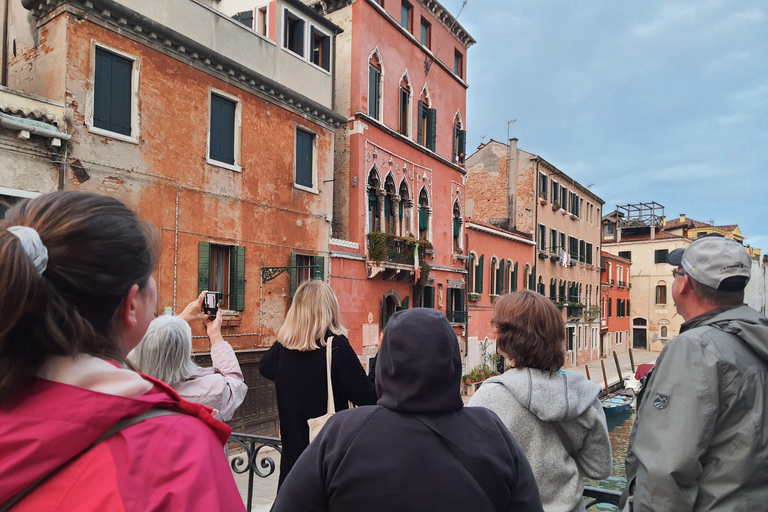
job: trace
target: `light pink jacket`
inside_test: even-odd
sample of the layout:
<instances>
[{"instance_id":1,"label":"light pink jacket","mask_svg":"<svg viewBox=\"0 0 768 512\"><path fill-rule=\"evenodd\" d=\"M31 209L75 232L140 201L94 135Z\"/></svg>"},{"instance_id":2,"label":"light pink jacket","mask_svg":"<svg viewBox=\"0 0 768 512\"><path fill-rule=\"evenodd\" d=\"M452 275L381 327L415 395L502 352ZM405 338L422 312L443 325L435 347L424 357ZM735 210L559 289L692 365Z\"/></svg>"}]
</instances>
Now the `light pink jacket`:
<instances>
[{"instance_id":1,"label":"light pink jacket","mask_svg":"<svg viewBox=\"0 0 768 512\"><path fill-rule=\"evenodd\" d=\"M212 368L199 368L198 372L186 381L173 385L176 392L185 400L202 404L214 409L216 418L222 421L227 421L232 418L236 409L243 403L248 387L244 382L244 378L235 353L231 346L226 342L220 342L211 346Z\"/></svg>"}]
</instances>

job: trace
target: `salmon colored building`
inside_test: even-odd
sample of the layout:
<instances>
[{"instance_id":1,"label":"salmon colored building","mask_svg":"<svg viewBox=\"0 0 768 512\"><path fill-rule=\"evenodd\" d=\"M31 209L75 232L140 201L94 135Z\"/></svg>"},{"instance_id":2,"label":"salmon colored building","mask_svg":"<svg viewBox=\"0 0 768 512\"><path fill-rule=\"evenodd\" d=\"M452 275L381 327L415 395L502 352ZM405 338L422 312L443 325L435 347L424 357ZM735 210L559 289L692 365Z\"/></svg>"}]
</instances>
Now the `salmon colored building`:
<instances>
[{"instance_id":1,"label":"salmon colored building","mask_svg":"<svg viewBox=\"0 0 768 512\"><path fill-rule=\"evenodd\" d=\"M601 332L600 353L601 357L609 357L614 350L617 354L625 354L630 343L631 314L630 309L630 293L631 285L630 278L631 260L601 250Z\"/></svg>"},{"instance_id":2,"label":"salmon colored building","mask_svg":"<svg viewBox=\"0 0 768 512\"><path fill-rule=\"evenodd\" d=\"M231 2L113 0L25 2L7 5L10 44L4 48L8 57L8 87L63 104L69 143L51 172L61 173L60 188L109 194L123 201L155 224L160 232L161 252L155 277L158 284L158 312L179 311L203 289L218 290L224 294L224 337L236 349L250 391L232 423L237 430L273 434L278 430L272 385L258 375L258 361L281 325L289 305L291 291L302 278L325 278L333 199L334 132L345 119L333 111L333 56L328 52L318 55L314 49L330 48L339 28L296 0L269 2L268 29L261 33L216 9ZM195 351L205 360L208 347L202 326L193 326ZM307 46L294 44L300 38Z\"/></svg>"},{"instance_id":3,"label":"salmon colored building","mask_svg":"<svg viewBox=\"0 0 768 512\"><path fill-rule=\"evenodd\" d=\"M335 109L347 118L346 126L336 132L333 220L333 238L331 242L331 284L338 296L344 324L349 330L349 340L364 362L376 351L379 334L395 310L419 306L436 308L447 314L462 342L466 335L465 291L464 166L466 122L466 50L475 42L456 20L435 1L338 1L310 2L344 32L336 38Z\"/></svg>"},{"instance_id":4,"label":"salmon colored building","mask_svg":"<svg viewBox=\"0 0 768 512\"><path fill-rule=\"evenodd\" d=\"M495 302L504 294L525 289L524 274L525 268L531 268L535 262L535 243L530 235L506 230L493 225L467 218L466 228L469 263L468 286L468 319L466 373L476 366L482 363L482 345L488 354L496 353L496 331L491 325Z\"/></svg>"}]
</instances>

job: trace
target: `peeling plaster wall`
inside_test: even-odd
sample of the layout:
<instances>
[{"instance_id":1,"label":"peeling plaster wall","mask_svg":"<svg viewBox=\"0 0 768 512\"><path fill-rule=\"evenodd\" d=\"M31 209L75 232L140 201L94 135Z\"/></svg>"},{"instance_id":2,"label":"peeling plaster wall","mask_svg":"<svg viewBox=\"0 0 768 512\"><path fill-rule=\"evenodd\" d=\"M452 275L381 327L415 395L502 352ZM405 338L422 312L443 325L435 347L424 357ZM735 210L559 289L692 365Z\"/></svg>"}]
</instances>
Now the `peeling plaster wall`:
<instances>
[{"instance_id":1,"label":"peeling plaster wall","mask_svg":"<svg viewBox=\"0 0 768 512\"><path fill-rule=\"evenodd\" d=\"M198 243L204 241L246 247L245 304L239 327L223 327L224 334L236 349L256 348L273 341L288 308L289 278L288 272L262 285L260 272L263 266L288 266L291 251L327 257L332 194L334 132L309 116L300 116L237 86L87 20L63 12L49 19L39 30L44 41L52 34L67 44L57 44L47 53L30 47L19 61L25 66L16 68L20 78L26 71L49 82L45 89L66 91L66 115L72 136L69 158L80 160L91 178L81 184L68 168L65 188L108 194L121 200L155 224L160 232L161 254L155 276L158 282L158 312L175 305L177 312L198 295ZM93 42L134 57L139 70L138 91L138 137L135 143L91 132L86 124L92 104L92 76ZM207 163L209 91L214 89L237 98L241 105L241 173ZM316 194L293 187L296 127L309 130L316 135ZM207 351L207 340L195 339L195 351ZM192 326L195 336L205 335L202 326ZM36 82L29 92L41 94ZM45 71L53 63L56 74Z\"/></svg>"}]
</instances>

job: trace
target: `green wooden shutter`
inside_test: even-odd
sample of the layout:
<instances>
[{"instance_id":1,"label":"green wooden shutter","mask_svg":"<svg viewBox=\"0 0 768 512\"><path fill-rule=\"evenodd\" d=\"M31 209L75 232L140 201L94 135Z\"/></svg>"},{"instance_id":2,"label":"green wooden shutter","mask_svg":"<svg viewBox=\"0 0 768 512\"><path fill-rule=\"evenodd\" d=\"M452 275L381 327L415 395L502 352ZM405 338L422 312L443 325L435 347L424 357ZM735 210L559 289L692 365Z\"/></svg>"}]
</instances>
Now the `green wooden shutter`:
<instances>
[{"instance_id":1,"label":"green wooden shutter","mask_svg":"<svg viewBox=\"0 0 768 512\"><path fill-rule=\"evenodd\" d=\"M435 288L431 286L426 286L423 293L424 305L425 308L435 308L435 302L434 298L435 294Z\"/></svg>"},{"instance_id":2,"label":"green wooden shutter","mask_svg":"<svg viewBox=\"0 0 768 512\"><path fill-rule=\"evenodd\" d=\"M234 164L235 124L235 114L237 104L233 101L214 94L211 95L209 155L211 159L229 164Z\"/></svg>"},{"instance_id":3,"label":"green wooden shutter","mask_svg":"<svg viewBox=\"0 0 768 512\"><path fill-rule=\"evenodd\" d=\"M198 295L203 292L210 289L210 242L199 241L198 262Z\"/></svg>"},{"instance_id":4,"label":"green wooden shutter","mask_svg":"<svg viewBox=\"0 0 768 512\"><path fill-rule=\"evenodd\" d=\"M479 260L478 269L478 282L476 285L477 289L477 293L483 293L483 284L484 262L484 255L482 255Z\"/></svg>"},{"instance_id":5,"label":"green wooden shutter","mask_svg":"<svg viewBox=\"0 0 768 512\"><path fill-rule=\"evenodd\" d=\"M373 66L369 66L369 97L368 114L375 119L379 119L379 91L380 71Z\"/></svg>"},{"instance_id":6,"label":"green wooden shutter","mask_svg":"<svg viewBox=\"0 0 768 512\"><path fill-rule=\"evenodd\" d=\"M230 255L230 309L237 311L244 311L245 281L245 247L238 246L232 247Z\"/></svg>"},{"instance_id":7,"label":"green wooden shutter","mask_svg":"<svg viewBox=\"0 0 768 512\"><path fill-rule=\"evenodd\" d=\"M464 154L464 157L466 157L466 130L458 130L458 153L460 154Z\"/></svg>"},{"instance_id":8,"label":"green wooden shutter","mask_svg":"<svg viewBox=\"0 0 768 512\"><path fill-rule=\"evenodd\" d=\"M455 217L453 219L453 237L454 239L459 238L459 218Z\"/></svg>"},{"instance_id":9,"label":"green wooden shutter","mask_svg":"<svg viewBox=\"0 0 768 512\"><path fill-rule=\"evenodd\" d=\"M474 258L470 253L470 257L468 260L467 287L470 292L474 291L474 275L473 262Z\"/></svg>"},{"instance_id":10,"label":"green wooden shutter","mask_svg":"<svg viewBox=\"0 0 768 512\"><path fill-rule=\"evenodd\" d=\"M458 317L454 313L454 321L458 323L466 323L467 319L464 297L464 290L460 289L456 289L454 293L455 308L454 312L459 312Z\"/></svg>"},{"instance_id":11,"label":"green wooden shutter","mask_svg":"<svg viewBox=\"0 0 768 512\"><path fill-rule=\"evenodd\" d=\"M419 229L422 230L427 230L427 212L426 207L422 206L419 206Z\"/></svg>"},{"instance_id":12,"label":"green wooden shutter","mask_svg":"<svg viewBox=\"0 0 768 512\"><path fill-rule=\"evenodd\" d=\"M512 287L512 291L515 292L518 290L518 262L515 262L514 267Z\"/></svg>"},{"instance_id":13,"label":"green wooden shutter","mask_svg":"<svg viewBox=\"0 0 768 512\"><path fill-rule=\"evenodd\" d=\"M404 217L404 199L401 199L398 206L399 206L399 218L402 220Z\"/></svg>"},{"instance_id":14,"label":"green wooden shutter","mask_svg":"<svg viewBox=\"0 0 768 512\"><path fill-rule=\"evenodd\" d=\"M501 295L504 293L504 289L503 284L504 286L505 265L505 261L501 260L499 264L499 269L497 270L496 291L497 295Z\"/></svg>"},{"instance_id":15,"label":"green wooden shutter","mask_svg":"<svg viewBox=\"0 0 768 512\"><path fill-rule=\"evenodd\" d=\"M297 255L291 251L290 256L290 267L289 271L290 281L290 303L292 303L293 298L295 294L297 286L297 274L296 265Z\"/></svg>"},{"instance_id":16,"label":"green wooden shutter","mask_svg":"<svg viewBox=\"0 0 768 512\"><path fill-rule=\"evenodd\" d=\"M423 126L423 121L425 114L425 106L423 101L419 100L418 105L418 115L417 138L417 142L421 145L425 145L424 139Z\"/></svg>"},{"instance_id":17,"label":"green wooden shutter","mask_svg":"<svg viewBox=\"0 0 768 512\"><path fill-rule=\"evenodd\" d=\"M94 96L94 126L129 136L131 135L131 115L132 61L97 47L95 59Z\"/></svg>"},{"instance_id":18,"label":"green wooden shutter","mask_svg":"<svg viewBox=\"0 0 768 512\"><path fill-rule=\"evenodd\" d=\"M453 322L454 312L453 305L453 299L454 289L448 288L446 291L446 314L450 322Z\"/></svg>"},{"instance_id":19,"label":"green wooden shutter","mask_svg":"<svg viewBox=\"0 0 768 512\"><path fill-rule=\"evenodd\" d=\"M383 330L386 326L387 320L388 320L386 316L386 299L382 297L380 304L380 325Z\"/></svg>"},{"instance_id":20,"label":"green wooden shutter","mask_svg":"<svg viewBox=\"0 0 768 512\"><path fill-rule=\"evenodd\" d=\"M427 142L426 146L433 151L435 151L436 145L436 109L426 109L427 123Z\"/></svg>"},{"instance_id":21,"label":"green wooden shutter","mask_svg":"<svg viewBox=\"0 0 768 512\"><path fill-rule=\"evenodd\" d=\"M396 308L396 311L406 310L410 308L409 307L410 297L405 297L407 298L404 298L401 304L401 306Z\"/></svg>"},{"instance_id":22,"label":"green wooden shutter","mask_svg":"<svg viewBox=\"0 0 768 512\"><path fill-rule=\"evenodd\" d=\"M325 274L324 269L324 256L314 256L314 264L316 267L314 270L314 280L319 280L324 281Z\"/></svg>"}]
</instances>

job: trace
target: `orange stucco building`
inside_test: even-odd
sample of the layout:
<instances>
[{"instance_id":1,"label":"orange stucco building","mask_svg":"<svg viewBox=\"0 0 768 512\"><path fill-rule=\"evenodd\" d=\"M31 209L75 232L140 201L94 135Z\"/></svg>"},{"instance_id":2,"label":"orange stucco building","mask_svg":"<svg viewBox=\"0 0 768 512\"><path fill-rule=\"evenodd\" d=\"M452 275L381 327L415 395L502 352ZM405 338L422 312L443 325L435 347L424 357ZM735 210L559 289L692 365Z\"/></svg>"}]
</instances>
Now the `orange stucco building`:
<instances>
[{"instance_id":1,"label":"orange stucco building","mask_svg":"<svg viewBox=\"0 0 768 512\"><path fill-rule=\"evenodd\" d=\"M349 340L364 362L375 353L379 333L389 317L398 309L417 306L434 307L447 313L462 341L466 336L464 236L464 172L463 163L466 123L466 53L475 40L436 2L378 2L366 0L354 2L342 1L311 2L344 31L336 39L335 107L348 121L336 134L333 219L333 237L330 242L331 262L331 284L338 295L344 324L349 330ZM420 248L414 256L417 241Z\"/></svg>"},{"instance_id":2,"label":"orange stucco building","mask_svg":"<svg viewBox=\"0 0 768 512\"><path fill-rule=\"evenodd\" d=\"M626 257L614 255L601 250L601 342L600 349L601 357L609 357L614 350L617 354L626 353L630 343L631 311L630 295L631 283L630 279L631 267L631 260Z\"/></svg>"},{"instance_id":3,"label":"orange stucco building","mask_svg":"<svg viewBox=\"0 0 768 512\"><path fill-rule=\"evenodd\" d=\"M329 52L320 57L302 47L289 47L282 35L284 15L301 21L302 37L312 35L317 45L330 48L339 28L296 0L271 1L270 29L263 34L200 2L185 0L146 2L136 0L74 2L64 1L12 3L9 7L8 87L63 103L70 141L60 161L50 167L52 173L62 172L61 188L114 195L153 222L160 232L161 250L157 271L158 311L180 310L206 288L224 293L224 337L236 349L251 391L234 421L239 430L276 433L276 414L270 384L258 376L257 363L265 347L274 340L289 305L291 291L302 278L326 278L333 196L334 132L345 119L333 111L333 60ZM202 326L193 326L195 352L204 353L208 347ZM305 268L287 270L303 257L313 259Z\"/></svg>"}]
</instances>

